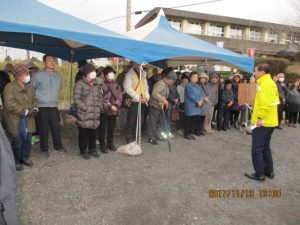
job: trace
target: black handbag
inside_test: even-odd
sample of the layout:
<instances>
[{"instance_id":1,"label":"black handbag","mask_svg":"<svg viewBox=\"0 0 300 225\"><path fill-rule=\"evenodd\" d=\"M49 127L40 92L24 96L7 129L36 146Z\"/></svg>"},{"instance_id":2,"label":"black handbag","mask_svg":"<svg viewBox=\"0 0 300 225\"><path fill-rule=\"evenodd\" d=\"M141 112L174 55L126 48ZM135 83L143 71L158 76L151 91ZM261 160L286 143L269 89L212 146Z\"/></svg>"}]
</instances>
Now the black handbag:
<instances>
[{"instance_id":1,"label":"black handbag","mask_svg":"<svg viewBox=\"0 0 300 225\"><path fill-rule=\"evenodd\" d=\"M122 103L122 107L125 108L130 108L132 104L132 97L126 93L123 94ZM136 91L139 85L139 82L141 81L139 81L135 89L135 91Z\"/></svg>"}]
</instances>

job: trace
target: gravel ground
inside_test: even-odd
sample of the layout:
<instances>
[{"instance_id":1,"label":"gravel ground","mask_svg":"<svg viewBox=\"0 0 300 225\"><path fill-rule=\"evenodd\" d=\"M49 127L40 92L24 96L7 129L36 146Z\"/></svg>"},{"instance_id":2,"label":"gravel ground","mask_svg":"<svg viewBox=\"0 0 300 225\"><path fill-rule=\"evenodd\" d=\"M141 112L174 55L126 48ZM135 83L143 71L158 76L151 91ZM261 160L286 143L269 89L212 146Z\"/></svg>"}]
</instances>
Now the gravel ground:
<instances>
[{"instance_id":1,"label":"gravel ground","mask_svg":"<svg viewBox=\"0 0 300 225\"><path fill-rule=\"evenodd\" d=\"M133 158L116 153L102 154L100 159L85 160L79 157L76 126L68 120L63 129L63 143L68 150L68 154L61 154L51 150L49 159L40 158L38 146L34 146L32 156L34 167L18 173L18 206L21 225L168 225L196 225L200 224L215 225L262 225L300 225L300 180L298 172L300 171L300 128L289 128L285 127L283 131L275 130L272 143L274 163L276 176L274 180L267 180L262 183L249 180L243 176L244 172L253 170L250 156L251 136L245 136L235 129L228 132L219 132L199 138L195 141L187 141L178 135L171 141L173 149L170 153L165 142L160 142L158 147L142 144L143 155ZM254 190L255 194L253 198L226 196L219 198L209 198L209 189L232 190ZM277 198L267 197L261 199L258 193L260 189L274 190L281 189L281 196ZM123 144L123 136L117 136L115 144Z\"/></svg>"}]
</instances>

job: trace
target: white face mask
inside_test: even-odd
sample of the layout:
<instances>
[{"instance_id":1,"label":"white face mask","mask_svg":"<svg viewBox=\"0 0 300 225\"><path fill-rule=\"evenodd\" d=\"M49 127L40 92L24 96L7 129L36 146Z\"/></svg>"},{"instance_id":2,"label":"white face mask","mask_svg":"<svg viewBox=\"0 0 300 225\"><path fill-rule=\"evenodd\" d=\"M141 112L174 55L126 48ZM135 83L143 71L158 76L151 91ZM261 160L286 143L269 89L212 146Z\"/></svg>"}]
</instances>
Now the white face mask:
<instances>
[{"instance_id":1,"label":"white face mask","mask_svg":"<svg viewBox=\"0 0 300 225\"><path fill-rule=\"evenodd\" d=\"M94 80L96 77L96 72L92 71L94 72L91 72L88 74L88 78L92 80Z\"/></svg>"},{"instance_id":2,"label":"white face mask","mask_svg":"<svg viewBox=\"0 0 300 225\"><path fill-rule=\"evenodd\" d=\"M284 82L285 78L279 78L279 80L278 78L279 82Z\"/></svg>"},{"instance_id":3,"label":"white face mask","mask_svg":"<svg viewBox=\"0 0 300 225\"><path fill-rule=\"evenodd\" d=\"M29 83L30 81L30 76L29 75L25 77L24 82L25 83Z\"/></svg>"},{"instance_id":4,"label":"white face mask","mask_svg":"<svg viewBox=\"0 0 300 225\"><path fill-rule=\"evenodd\" d=\"M114 80L115 76L114 72L110 72L109 74L108 72L108 79L110 80Z\"/></svg>"}]
</instances>

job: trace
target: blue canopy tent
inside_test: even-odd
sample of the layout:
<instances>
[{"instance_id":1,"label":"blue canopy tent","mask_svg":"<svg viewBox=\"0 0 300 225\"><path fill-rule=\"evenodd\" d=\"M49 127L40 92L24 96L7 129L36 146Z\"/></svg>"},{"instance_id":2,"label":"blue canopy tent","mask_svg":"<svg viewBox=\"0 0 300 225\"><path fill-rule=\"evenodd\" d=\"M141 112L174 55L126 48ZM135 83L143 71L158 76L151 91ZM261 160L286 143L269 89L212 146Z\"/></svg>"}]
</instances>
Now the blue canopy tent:
<instances>
[{"instance_id":1,"label":"blue canopy tent","mask_svg":"<svg viewBox=\"0 0 300 225\"><path fill-rule=\"evenodd\" d=\"M201 45L193 39L175 37L181 33L171 28L166 20L161 22L162 26L143 41L138 41L124 36L77 18L47 6L35 0L10 0L1 2L0 19L0 45L5 46L37 51L50 54L71 62L98 57L105 57L118 56L127 58L139 63L147 63L186 56L191 57L191 56L211 58L223 61L248 71L252 71L253 67L253 60L243 56L223 49L213 48L213 45ZM155 39L156 34L160 39Z\"/></svg>"},{"instance_id":2,"label":"blue canopy tent","mask_svg":"<svg viewBox=\"0 0 300 225\"><path fill-rule=\"evenodd\" d=\"M159 65L166 63L169 66L176 66L188 64L198 64L201 62L208 62L212 64L225 65L243 70L252 73L254 68L254 60L248 57L222 48L177 30L170 25L164 14L162 8L155 19L143 26L135 30L125 33L126 36L151 43L161 44L169 47L178 49L177 56L161 61L153 62Z\"/></svg>"},{"instance_id":3,"label":"blue canopy tent","mask_svg":"<svg viewBox=\"0 0 300 225\"><path fill-rule=\"evenodd\" d=\"M129 58L137 62L147 62L153 60L153 55L161 55L159 54L152 54L155 49L152 44L146 45L138 41L133 40L121 35L98 26L49 7L35 0L10 0L1 2L0 21L0 45L36 51L51 54L65 60L72 61L78 61L92 58L117 56ZM140 49L148 50L140 54L135 53ZM149 51L150 59L146 56Z\"/></svg>"},{"instance_id":4,"label":"blue canopy tent","mask_svg":"<svg viewBox=\"0 0 300 225\"><path fill-rule=\"evenodd\" d=\"M140 41L134 40L72 16L47 6L35 0L12 0L1 2L2 9L0 12L0 45L37 51L54 55L65 60L74 61L98 57L105 57L118 56L128 58L139 63L154 62L169 59L176 59L184 57L202 57L202 59L213 59L223 61L229 64L248 71L252 71L254 63L252 59L233 52L222 49L193 37L182 33L172 28L164 16L159 16L159 25L149 33Z\"/></svg>"}]
</instances>

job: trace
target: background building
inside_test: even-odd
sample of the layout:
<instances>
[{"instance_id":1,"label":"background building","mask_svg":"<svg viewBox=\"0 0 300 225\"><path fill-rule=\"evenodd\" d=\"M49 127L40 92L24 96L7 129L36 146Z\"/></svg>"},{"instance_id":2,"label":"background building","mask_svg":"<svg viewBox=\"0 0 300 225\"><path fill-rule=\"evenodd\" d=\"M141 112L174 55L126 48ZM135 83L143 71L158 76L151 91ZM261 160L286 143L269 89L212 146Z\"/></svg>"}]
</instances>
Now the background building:
<instances>
[{"instance_id":1,"label":"background building","mask_svg":"<svg viewBox=\"0 0 300 225\"><path fill-rule=\"evenodd\" d=\"M255 49L255 54L260 55L275 56L277 53L285 48L287 44L300 45L300 27L257 21L207 14L166 8L164 12L167 18L174 27L186 33L190 34L214 44L223 45L224 48L244 54L248 54L250 48ZM160 9L161 8L153 8L144 18L140 20L136 26L137 28L147 23L156 17Z\"/></svg>"}]
</instances>

